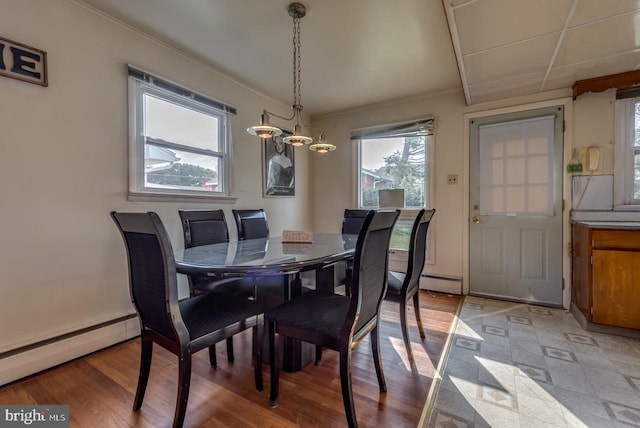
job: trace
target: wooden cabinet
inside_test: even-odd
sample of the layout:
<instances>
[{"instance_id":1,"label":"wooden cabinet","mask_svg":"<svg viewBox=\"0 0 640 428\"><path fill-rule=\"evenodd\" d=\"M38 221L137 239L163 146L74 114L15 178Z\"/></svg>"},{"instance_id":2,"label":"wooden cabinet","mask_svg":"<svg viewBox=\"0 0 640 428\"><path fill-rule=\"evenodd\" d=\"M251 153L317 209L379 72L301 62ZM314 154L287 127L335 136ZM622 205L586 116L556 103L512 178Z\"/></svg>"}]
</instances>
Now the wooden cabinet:
<instances>
[{"instance_id":1,"label":"wooden cabinet","mask_svg":"<svg viewBox=\"0 0 640 428\"><path fill-rule=\"evenodd\" d=\"M572 229L572 302L589 322L611 326L640 329L640 229L593 228L586 224L573 224Z\"/></svg>"}]
</instances>

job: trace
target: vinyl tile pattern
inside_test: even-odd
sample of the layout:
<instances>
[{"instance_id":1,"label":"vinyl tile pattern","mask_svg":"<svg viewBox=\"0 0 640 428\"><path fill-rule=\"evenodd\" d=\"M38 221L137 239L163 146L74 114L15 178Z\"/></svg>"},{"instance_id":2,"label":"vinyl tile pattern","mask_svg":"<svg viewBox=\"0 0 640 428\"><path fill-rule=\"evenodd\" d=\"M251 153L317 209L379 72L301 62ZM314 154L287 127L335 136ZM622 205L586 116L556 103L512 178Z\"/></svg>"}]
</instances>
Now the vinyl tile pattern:
<instances>
[{"instance_id":1,"label":"vinyl tile pattern","mask_svg":"<svg viewBox=\"0 0 640 428\"><path fill-rule=\"evenodd\" d=\"M435 428L472 427L621 427L640 426L640 340L631 338L584 331L569 311L467 296L464 301L427 426Z\"/></svg>"}]
</instances>

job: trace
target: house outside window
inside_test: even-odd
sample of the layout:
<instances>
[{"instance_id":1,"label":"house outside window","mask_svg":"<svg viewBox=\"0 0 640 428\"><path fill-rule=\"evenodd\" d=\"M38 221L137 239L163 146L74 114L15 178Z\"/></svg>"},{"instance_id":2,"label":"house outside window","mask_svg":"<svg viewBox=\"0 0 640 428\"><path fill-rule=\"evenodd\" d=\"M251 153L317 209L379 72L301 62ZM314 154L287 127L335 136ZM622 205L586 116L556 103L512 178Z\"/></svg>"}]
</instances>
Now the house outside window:
<instances>
[{"instance_id":1,"label":"house outside window","mask_svg":"<svg viewBox=\"0 0 640 428\"><path fill-rule=\"evenodd\" d=\"M162 79L130 67L129 72L130 107L130 194L211 197L228 195L229 157L229 115L236 112L233 108Z\"/></svg>"},{"instance_id":2,"label":"house outside window","mask_svg":"<svg viewBox=\"0 0 640 428\"><path fill-rule=\"evenodd\" d=\"M625 98L630 92L618 91L615 109L616 121L614 166L614 194L616 209L640 209L640 97L637 91L631 92L633 96Z\"/></svg>"}]
</instances>

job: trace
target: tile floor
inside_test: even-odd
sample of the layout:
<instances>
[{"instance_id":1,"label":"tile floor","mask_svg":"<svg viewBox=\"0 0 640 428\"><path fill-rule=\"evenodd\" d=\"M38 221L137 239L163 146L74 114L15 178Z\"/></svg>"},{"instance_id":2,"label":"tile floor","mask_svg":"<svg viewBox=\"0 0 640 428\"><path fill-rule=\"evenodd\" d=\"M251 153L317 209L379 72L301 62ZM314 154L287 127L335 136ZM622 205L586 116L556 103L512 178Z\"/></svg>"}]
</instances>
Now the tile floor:
<instances>
[{"instance_id":1,"label":"tile floor","mask_svg":"<svg viewBox=\"0 0 640 428\"><path fill-rule=\"evenodd\" d=\"M451 344L448 358L427 426L443 428L466 427L618 427L640 426L640 340L584 331L569 311L466 296Z\"/></svg>"}]
</instances>

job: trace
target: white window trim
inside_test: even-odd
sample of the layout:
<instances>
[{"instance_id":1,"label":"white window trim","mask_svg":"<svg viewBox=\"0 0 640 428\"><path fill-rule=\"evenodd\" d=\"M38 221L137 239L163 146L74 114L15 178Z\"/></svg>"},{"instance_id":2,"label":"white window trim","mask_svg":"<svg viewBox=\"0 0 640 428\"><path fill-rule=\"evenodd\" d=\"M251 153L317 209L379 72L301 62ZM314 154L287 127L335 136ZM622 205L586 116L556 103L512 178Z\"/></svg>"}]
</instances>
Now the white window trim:
<instances>
[{"instance_id":1,"label":"white window trim","mask_svg":"<svg viewBox=\"0 0 640 428\"><path fill-rule=\"evenodd\" d=\"M639 98L628 98L617 100L615 104L615 140L614 163L614 210L640 210L640 200L633 199L634 159L635 149L632 142L634 120L634 110L632 106Z\"/></svg>"},{"instance_id":2,"label":"white window trim","mask_svg":"<svg viewBox=\"0 0 640 428\"><path fill-rule=\"evenodd\" d=\"M425 142L425 154L426 188L425 209L430 209L434 207L435 201L435 134L431 134ZM355 201L354 205L360 209L376 209L371 207L364 207L360 206L361 198L361 171L362 167L361 150L362 139L354 140L355 144L356 158ZM436 208L436 213L430 223L427 239L427 251L425 265L435 265L436 225L438 213ZM401 211L399 219L415 218L421 208L415 207L404 208L400 207ZM406 261L408 251L395 249L390 252L392 259Z\"/></svg>"},{"instance_id":3,"label":"white window trim","mask_svg":"<svg viewBox=\"0 0 640 428\"><path fill-rule=\"evenodd\" d=\"M205 113L220 116L219 110L188 99L136 79L129 77L128 82L129 130L129 178L128 201L139 201L194 202L206 200L216 200L216 202L235 202L237 197L231 195L232 187L231 176L232 155L231 132L228 115L222 117L220 133L224 133L224 138L220 138L221 148L223 152L222 161L222 173L220 177L224 191L216 192L208 192L193 190L175 190L144 188L144 132L139 128L143 121L143 94L147 93L160 95L164 99L174 100L183 105L188 104L196 110Z\"/></svg>"}]
</instances>

